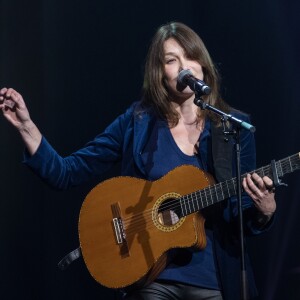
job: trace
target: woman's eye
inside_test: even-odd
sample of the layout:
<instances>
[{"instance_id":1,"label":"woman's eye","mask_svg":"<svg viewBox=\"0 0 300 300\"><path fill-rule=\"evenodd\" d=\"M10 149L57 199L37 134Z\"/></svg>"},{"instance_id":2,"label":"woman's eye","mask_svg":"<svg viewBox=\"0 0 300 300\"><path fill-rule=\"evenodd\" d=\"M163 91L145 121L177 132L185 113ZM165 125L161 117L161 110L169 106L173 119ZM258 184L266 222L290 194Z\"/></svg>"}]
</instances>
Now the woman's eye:
<instances>
[{"instance_id":1,"label":"woman's eye","mask_svg":"<svg viewBox=\"0 0 300 300\"><path fill-rule=\"evenodd\" d=\"M175 58L171 58L173 59L167 59L166 62L168 64L174 62L175 62Z\"/></svg>"}]
</instances>

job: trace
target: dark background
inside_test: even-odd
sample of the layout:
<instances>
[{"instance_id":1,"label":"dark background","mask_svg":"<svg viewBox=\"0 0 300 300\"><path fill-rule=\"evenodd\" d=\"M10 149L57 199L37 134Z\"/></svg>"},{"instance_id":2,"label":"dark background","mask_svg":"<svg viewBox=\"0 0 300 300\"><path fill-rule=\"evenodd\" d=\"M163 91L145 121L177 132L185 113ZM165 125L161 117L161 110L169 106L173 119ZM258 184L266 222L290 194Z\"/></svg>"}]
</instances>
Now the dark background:
<instances>
[{"instance_id":1,"label":"dark background","mask_svg":"<svg viewBox=\"0 0 300 300\"><path fill-rule=\"evenodd\" d=\"M299 132L299 82L300 56L299 27L300 5L298 1L281 0L209 1L123 1L33 0L29 1L1 0L0 5L0 86L13 87L22 93L30 110L32 118L43 133L61 155L66 155L79 148L101 131L117 116L139 97L142 84L144 60L151 38L158 26L169 21L177 20L185 23L194 29L203 39L222 75L223 96L233 106L251 114L253 123L256 127L257 153L258 166L269 164L271 159L280 159L300 151ZM23 145L16 131L1 116L0 126L0 298L6 299L114 299L114 293L102 287L91 278L81 258L64 272L59 271L56 264L64 255L78 246L77 223L80 208L86 194L96 183L91 183L68 191L60 192L52 190L43 183L22 164ZM289 188L280 188L277 193L278 212L275 225L267 234L248 240L261 300L288 299L300 299L300 245L299 232L300 192L299 185L300 173L296 172L284 178Z\"/></svg>"}]
</instances>

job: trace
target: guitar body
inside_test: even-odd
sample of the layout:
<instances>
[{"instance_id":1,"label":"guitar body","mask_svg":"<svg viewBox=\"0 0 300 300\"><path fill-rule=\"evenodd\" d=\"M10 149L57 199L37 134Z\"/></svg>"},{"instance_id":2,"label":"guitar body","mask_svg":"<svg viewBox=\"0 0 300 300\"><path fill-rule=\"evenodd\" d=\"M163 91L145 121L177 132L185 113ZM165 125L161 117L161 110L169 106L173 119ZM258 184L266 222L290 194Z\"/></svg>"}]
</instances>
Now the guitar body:
<instances>
[{"instance_id":1,"label":"guitar body","mask_svg":"<svg viewBox=\"0 0 300 300\"><path fill-rule=\"evenodd\" d=\"M204 219L199 212L182 217L176 212L179 207L176 198L206 187L213 184L213 178L208 174L192 166L182 166L173 170L159 180L152 182L130 177L119 177L104 181L91 190L84 201L80 212L79 225L79 234L80 244L84 260L89 271L96 281L109 288L119 288L128 286L144 278L154 279L165 266L166 262L165 252L170 248L195 246L201 248L206 247L206 240L204 228ZM173 209L166 210L168 206Z\"/></svg>"},{"instance_id":2,"label":"guitar body","mask_svg":"<svg viewBox=\"0 0 300 300\"><path fill-rule=\"evenodd\" d=\"M122 288L136 283L143 284L150 282L166 267L166 251L172 248L181 248L193 246L203 249L206 245L206 240L204 228L204 219L199 211L203 208L226 199L236 194L236 177L216 184L210 175L195 167L186 165L176 168L160 179L152 182L130 177L119 177L105 181L97 185L87 196L81 208L79 222L79 235L82 254L90 274L101 284L110 288ZM262 177L269 176L276 186L282 184L281 179L284 175L300 169L300 152L279 161L272 160L271 164L253 171ZM245 178L247 174L243 174L241 178Z\"/></svg>"}]
</instances>

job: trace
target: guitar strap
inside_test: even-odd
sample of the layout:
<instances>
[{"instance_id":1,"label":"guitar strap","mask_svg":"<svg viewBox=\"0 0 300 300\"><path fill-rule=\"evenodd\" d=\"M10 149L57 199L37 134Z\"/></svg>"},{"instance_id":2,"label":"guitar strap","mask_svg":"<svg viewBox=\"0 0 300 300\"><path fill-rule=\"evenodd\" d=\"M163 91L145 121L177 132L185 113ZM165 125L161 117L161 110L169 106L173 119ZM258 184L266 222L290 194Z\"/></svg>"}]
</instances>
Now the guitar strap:
<instances>
[{"instance_id":1,"label":"guitar strap","mask_svg":"<svg viewBox=\"0 0 300 300\"><path fill-rule=\"evenodd\" d=\"M222 126L217 127L212 121L211 124L211 131L212 145L213 165L215 176L218 182L221 182L226 180L232 178L232 154L233 146L230 140L226 142L223 132ZM65 270L72 262L76 260L82 255L80 246L72 251L64 257L62 259L58 264L59 270Z\"/></svg>"},{"instance_id":2,"label":"guitar strap","mask_svg":"<svg viewBox=\"0 0 300 300\"><path fill-rule=\"evenodd\" d=\"M231 139L225 139L222 126L217 127L212 121L211 124L211 130L212 144L213 166L215 178L219 183L232 178L232 167L233 145Z\"/></svg>"},{"instance_id":3,"label":"guitar strap","mask_svg":"<svg viewBox=\"0 0 300 300\"><path fill-rule=\"evenodd\" d=\"M64 270L74 261L78 259L82 254L81 252L81 248L79 247L72 251L64 257L61 260L58 264L59 269L63 271Z\"/></svg>"}]
</instances>

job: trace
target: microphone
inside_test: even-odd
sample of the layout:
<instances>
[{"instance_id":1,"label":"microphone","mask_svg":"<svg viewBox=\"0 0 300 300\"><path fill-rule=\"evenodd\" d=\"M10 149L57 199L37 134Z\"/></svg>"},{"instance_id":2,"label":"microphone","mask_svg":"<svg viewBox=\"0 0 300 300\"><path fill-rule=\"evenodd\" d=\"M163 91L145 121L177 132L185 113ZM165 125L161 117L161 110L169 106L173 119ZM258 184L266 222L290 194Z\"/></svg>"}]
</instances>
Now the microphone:
<instances>
[{"instance_id":1,"label":"microphone","mask_svg":"<svg viewBox=\"0 0 300 300\"><path fill-rule=\"evenodd\" d=\"M201 80L194 77L191 71L187 69L188 70L183 70L179 72L177 79L177 82L182 85L186 85L190 87L193 91L198 93L201 95L206 95L210 94L211 90L211 89L206 83Z\"/></svg>"}]
</instances>

